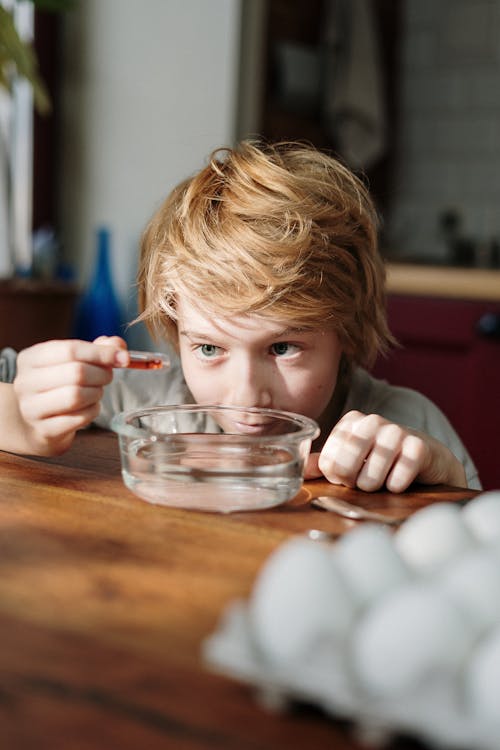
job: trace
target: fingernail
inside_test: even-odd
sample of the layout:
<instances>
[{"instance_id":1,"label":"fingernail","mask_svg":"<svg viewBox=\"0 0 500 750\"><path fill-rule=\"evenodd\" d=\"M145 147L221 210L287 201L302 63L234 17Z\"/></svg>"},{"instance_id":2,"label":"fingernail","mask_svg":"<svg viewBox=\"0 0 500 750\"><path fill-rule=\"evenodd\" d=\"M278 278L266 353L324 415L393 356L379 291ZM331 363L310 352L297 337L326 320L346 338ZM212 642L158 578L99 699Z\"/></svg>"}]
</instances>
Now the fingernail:
<instances>
[{"instance_id":1,"label":"fingernail","mask_svg":"<svg viewBox=\"0 0 500 750\"><path fill-rule=\"evenodd\" d=\"M127 367L129 360L129 355L127 350L119 349L115 354L114 361L116 366L121 367Z\"/></svg>"}]
</instances>

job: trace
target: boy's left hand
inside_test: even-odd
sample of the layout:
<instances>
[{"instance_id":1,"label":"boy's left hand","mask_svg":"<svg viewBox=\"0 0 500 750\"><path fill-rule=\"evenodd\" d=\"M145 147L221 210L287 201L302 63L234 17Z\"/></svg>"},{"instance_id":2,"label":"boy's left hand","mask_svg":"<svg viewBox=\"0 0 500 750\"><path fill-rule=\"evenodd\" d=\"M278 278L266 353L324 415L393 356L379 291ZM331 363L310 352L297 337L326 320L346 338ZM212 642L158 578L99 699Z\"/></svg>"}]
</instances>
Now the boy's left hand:
<instances>
[{"instance_id":1,"label":"boy's left hand","mask_svg":"<svg viewBox=\"0 0 500 750\"><path fill-rule=\"evenodd\" d=\"M320 453L312 453L306 466L305 479L317 478L322 475L334 484L340 484L370 492L378 490L385 485L390 492L403 492L414 480L424 484L446 484L467 487L464 467L449 449L439 441L427 435L393 423L376 414L367 415L357 411L351 411L344 415L332 430Z\"/></svg>"}]
</instances>

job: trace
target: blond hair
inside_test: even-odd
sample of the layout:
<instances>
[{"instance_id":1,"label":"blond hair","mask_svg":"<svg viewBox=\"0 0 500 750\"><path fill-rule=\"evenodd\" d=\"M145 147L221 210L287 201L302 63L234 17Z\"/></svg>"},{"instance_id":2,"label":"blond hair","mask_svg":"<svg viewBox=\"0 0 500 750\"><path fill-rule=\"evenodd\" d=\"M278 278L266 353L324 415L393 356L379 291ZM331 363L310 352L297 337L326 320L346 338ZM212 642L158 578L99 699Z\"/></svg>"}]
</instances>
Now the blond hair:
<instances>
[{"instance_id":1,"label":"blond hair","mask_svg":"<svg viewBox=\"0 0 500 750\"><path fill-rule=\"evenodd\" d=\"M138 278L140 318L154 335L162 335L177 346L176 299L179 294L207 313L225 317L247 313L271 319L302 329L335 329L348 360L367 366L392 342L385 316L384 268L377 246L378 217L365 185L340 162L310 146L297 143L266 145L244 140L238 147L214 150L206 167L176 187L152 218L143 234Z\"/></svg>"}]
</instances>

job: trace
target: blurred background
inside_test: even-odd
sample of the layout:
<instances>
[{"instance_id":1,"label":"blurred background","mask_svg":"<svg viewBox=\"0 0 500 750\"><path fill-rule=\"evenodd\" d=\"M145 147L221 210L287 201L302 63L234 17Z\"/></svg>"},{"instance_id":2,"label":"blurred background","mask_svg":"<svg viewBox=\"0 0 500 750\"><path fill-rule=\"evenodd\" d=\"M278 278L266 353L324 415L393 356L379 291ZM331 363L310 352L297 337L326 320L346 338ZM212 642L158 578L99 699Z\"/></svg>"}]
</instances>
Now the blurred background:
<instances>
[{"instance_id":1,"label":"blurred background","mask_svg":"<svg viewBox=\"0 0 500 750\"><path fill-rule=\"evenodd\" d=\"M53 106L49 114L35 113L32 124L33 153L20 177L17 161L9 170L23 188L27 206L6 241L0 248L0 319L4 320L0 344L19 348L40 339L72 333L77 300L92 284L96 263L96 229L108 228L110 277L123 323L136 314L134 283L140 234L153 211L177 182L202 166L213 149L246 137L301 138L334 152L367 180L382 216L381 249L388 262L389 318L403 349L376 366L377 374L424 391L450 416L490 483L500 487L497 428L500 417L500 146L500 0L284 0L74 0L53 11L41 0L35 4L32 33L38 61ZM8 145L25 109L10 87L0 97L0 123L4 123L3 165L9 158ZM147 348L152 344L141 326L123 330L132 347ZM0 0L2 7L33 6L28 0Z\"/></svg>"}]
</instances>

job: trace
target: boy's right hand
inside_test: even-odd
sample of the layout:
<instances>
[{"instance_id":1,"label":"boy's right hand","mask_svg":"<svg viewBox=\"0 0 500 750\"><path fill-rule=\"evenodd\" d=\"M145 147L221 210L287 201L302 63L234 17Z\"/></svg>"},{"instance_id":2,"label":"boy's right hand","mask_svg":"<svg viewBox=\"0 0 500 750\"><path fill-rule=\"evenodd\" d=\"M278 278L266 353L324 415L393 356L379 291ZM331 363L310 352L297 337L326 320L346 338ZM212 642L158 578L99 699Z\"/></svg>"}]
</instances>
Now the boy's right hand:
<instances>
[{"instance_id":1,"label":"boy's right hand","mask_svg":"<svg viewBox=\"0 0 500 750\"><path fill-rule=\"evenodd\" d=\"M76 431L88 425L98 416L104 386L113 380L113 366L127 366L129 358L124 340L118 337L99 337L94 343L78 340L56 340L37 344L20 352L17 359L17 373L13 385L26 442L32 453L40 455L55 455L63 452L71 445Z\"/></svg>"}]
</instances>

